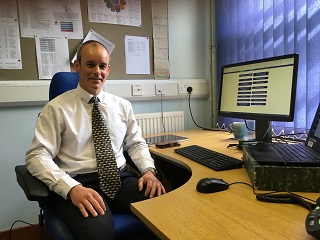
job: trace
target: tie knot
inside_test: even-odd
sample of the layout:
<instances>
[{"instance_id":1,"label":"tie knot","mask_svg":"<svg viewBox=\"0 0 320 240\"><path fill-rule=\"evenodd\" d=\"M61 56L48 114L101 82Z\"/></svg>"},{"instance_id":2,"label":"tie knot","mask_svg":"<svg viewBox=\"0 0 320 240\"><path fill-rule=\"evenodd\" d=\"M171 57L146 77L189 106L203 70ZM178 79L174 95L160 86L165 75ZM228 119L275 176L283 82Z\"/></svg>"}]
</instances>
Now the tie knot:
<instances>
[{"instance_id":1,"label":"tie knot","mask_svg":"<svg viewBox=\"0 0 320 240\"><path fill-rule=\"evenodd\" d=\"M98 97L94 96L90 99L90 103L96 103L100 102Z\"/></svg>"}]
</instances>

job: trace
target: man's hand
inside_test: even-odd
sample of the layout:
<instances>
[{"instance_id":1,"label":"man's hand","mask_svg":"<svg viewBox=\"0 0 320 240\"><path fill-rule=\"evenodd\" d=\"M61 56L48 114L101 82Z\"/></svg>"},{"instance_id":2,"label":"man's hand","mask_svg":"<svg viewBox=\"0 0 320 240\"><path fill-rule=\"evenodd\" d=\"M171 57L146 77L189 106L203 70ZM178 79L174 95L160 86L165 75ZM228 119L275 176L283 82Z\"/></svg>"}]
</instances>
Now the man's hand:
<instances>
[{"instance_id":1,"label":"man's hand","mask_svg":"<svg viewBox=\"0 0 320 240\"><path fill-rule=\"evenodd\" d=\"M147 185L146 187L145 196L150 196L150 198L153 198L156 193L158 197L159 196L165 193L166 193L164 186L162 184L151 171L147 171L138 181L138 187L139 191L142 191L145 184Z\"/></svg>"},{"instance_id":2,"label":"man's hand","mask_svg":"<svg viewBox=\"0 0 320 240\"><path fill-rule=\"evenodd\" d=\"M78 207L84 217L88 217L89 216L88 211L90 212L92 216L96 217L98 214L103 215L105 214L106 208L106 207L101 196L94 190L90 188L83 187L82 185L77 185L70 190L68 195L75 206Z\"/></svg>"}]
</instances>

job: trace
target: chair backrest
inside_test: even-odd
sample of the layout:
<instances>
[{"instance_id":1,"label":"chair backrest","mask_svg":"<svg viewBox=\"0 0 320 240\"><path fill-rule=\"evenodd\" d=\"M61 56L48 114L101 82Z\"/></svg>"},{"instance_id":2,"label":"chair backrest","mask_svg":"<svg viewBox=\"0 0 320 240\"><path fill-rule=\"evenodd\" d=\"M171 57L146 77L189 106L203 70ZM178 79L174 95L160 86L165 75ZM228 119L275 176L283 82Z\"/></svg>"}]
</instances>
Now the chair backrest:
<instances>
[{"instance_id":1,"label":"chair backrest","mask_svg":"<svg viewBox=\"0 0 320 240\"><path fill-rule=\"evenodd\" d=\"M58 96L59 95L69 90L74 89L76 88L79 82L79 74L76 72L57 72L52 78L49 89L49 100L51 100Z\"/></svg>"}]
</instances>

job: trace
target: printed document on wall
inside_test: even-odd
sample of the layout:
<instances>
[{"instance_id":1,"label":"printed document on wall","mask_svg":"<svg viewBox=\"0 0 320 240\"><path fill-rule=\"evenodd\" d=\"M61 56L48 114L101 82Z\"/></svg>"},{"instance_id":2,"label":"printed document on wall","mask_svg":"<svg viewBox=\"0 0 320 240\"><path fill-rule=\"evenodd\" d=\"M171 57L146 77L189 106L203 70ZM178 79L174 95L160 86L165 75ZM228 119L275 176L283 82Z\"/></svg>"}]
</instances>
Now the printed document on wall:
<instances>
[{"instance_id":1,"label":"printed document on wall","mask_svg":"<svg viewBox=\"0 0 320 240\"><path fill-rule=\"evenodd\" d=\"M83 39L83 32L81 11L80 0L31 0L33 1L18 0L19 14L20 18L19 18L21 30L21 37L33 37L36 35L42 36L59 37L67 37L70 39Z\"/></svg>"},{"instance_id":2,"label":"printed document on wall","mask_svg":"<svg viewBox=\"0 0 320 240\"><path fill-rule=\"evenodd\" d=\"M150 74L150 65L149 44L149 39L148 37L126 36L125 37L125 47L126 69L126 74Z\"/></svg>"},{"instance_id":3,"label":"printed document on wall","mask_svg":"<svg viewBox=\"0 0 320 240\"><path fill-rule=\"evenodd\" d=\"M51 37L35 36L37 61L38 69L39 79L51 79L54 74L61 71L69 72L71 71L70 67L69 58L68 43L67 38L61 37Z\"/></svg>"},{"instance_id":4,"label":"printed document on wall","mask_svg":"<svg viewBox=\"0 0 320 240\"><path fill-rule=\"evenodd\" d=\"M125 0L127 1L121 0L116 1L108 0L88 0L88 14L89 22L94 22L114 24L134 26L141 26L141 0Z\"/></svg>"},{"instance_id":5,"label":"printed document on wall","mask_svg":"<svg viewBox=\"0 0 320 240\"><path fill-rule=\"evenodd\" d=\"M101 35L92 29L90 29L86 36L83 40L82 42L85 42L90 40L94 40L99 42L105 46L108 51L110 56L113 51L115 47L115 43L114 45L112 42L105 38ZM74 63L75 59L76 61L77 54L75 54L71 62Z\"/></svg>"},{"instance_id":6,"label":"printed document on wall","mask_svg":"<svg viewBox=\"0 0 320 240\"><path fill-rule=\"evenodd\" d=\"M0 38L0 69L22 69L20 39L17 8L16 1L9 1L0 0L0 33L1 31Z\"/></svg>"}]
</instances>

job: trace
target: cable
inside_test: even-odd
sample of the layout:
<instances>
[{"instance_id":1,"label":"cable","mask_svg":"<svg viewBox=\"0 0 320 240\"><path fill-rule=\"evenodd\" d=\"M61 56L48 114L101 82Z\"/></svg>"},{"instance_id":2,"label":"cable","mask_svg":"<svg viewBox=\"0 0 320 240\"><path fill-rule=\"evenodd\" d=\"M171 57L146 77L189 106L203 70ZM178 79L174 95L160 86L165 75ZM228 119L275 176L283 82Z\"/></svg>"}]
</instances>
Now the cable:
<instances>
[{"instance_id":1,"label":"cable","mask_svg":"<svg viewBox=\"0 0 320 240\"><path fill-rule=\"evenodd\" d=\"M266 131L261 139L261 141L265 140L266 136L267 137L269 130L270 132L271 125L272 125L270 121L268 123L268 127Z\"/></svg>"},{"instance_id":2,"label":"cable","mask_svg":"<svg viewBox=\"0 0 320 240\"><path fill-rule=\"evenodd\" d=\"M238 184L243 184L251 187L254 194L256 195L254 188L251 184L244 182L232 182L234 183L230 183L229 186L231 185Z\"/></svg>"},{"instance_id":3,"label":"cable","mask_svg":"<svg viewBox=\"0 0 320 240\"><path fill-rule=\"evenodd\" d=\"M192 87L189 86L187 89L188 95L188 99L189 111L192 119L194 123L197 127L202 129L204 130L219 131L227 131L227 129L219 128L208 128L200 126L195 122L192 112L191 107L191 97Z\"/></svg>"},{"instance_id":4,"label":"cable","mask_svg":"<svg viewBox=\"0 0 320 240\"><path fill-rule=\"evenodd\" d=\"M193 117L192 111L191 110L191 106L190 101L191 103L190 99L191 93L188 94L189 102L188 100L189 104L189 111L192 119L195 125L200 128L204 128L200 126L195 122L195 121Z\"/></svg>"},{"instance_id":5,"label":"cable","mask_svg":"<svg viewBox=\"0 0 320 240\"><path fill-rule=\"evenodd\" d=\"M244 119L245 127L246 125L247 130L251 131L255 131L255 129L253 129L249 128L248 124L247 123L247 119Z\"/></svg>"},{"instance_id":6,"label":"cable","mask_svg":"<svg viewBox=\"0 0 320 240\"><path fill-rule=\"evenodd\" d=\"M312 203L311 203L305 200L300 196L296 194L292 193L268 193L264 194L257 194L256 196L257 200L265 202L277 203L281 203L298 204L310 211L310 210L314 208L312 207L316 204Z\"/></svg>"},{"instance_id":7,"label":"cable","mask_svg":"<svg viewBox=\"0 0 320 240\"><path fill-rule=\"evenodd\" d=\"M288 143L291 142L301 143L305 143L305 139L297 139L293 138L281 137L275 137L275 140L278 142Z\"/></svg>"},{"instance_id":8,"label":"cable","mask_svg":"<svg viewBox=\"0 0 320 240\"><path fill-rule=\"evenodd\" d=\"M305 140L307 138L308 134L308 133L310 130L311 129L307 129L303 132L299 133L294 133L292 130L292 133L284 133L284 129L278 134L275 133L275 138L279 137L282 138L291 138L288 136L293 136L290 140L294 139ZM298 136L299 135L301 136Z\"/></svg>"},{"instance_id":9,"label":"cable","mask_svg":"<svg viewBox=\"0 0 320 240\"><path fill-rule=\"evenodd\" d=\"M274 137L276 141L277 140L279 142L281 141L287 143L288 141L291 142L297 142L304 143L306 141L307 133L305 132L303 133L298 133L282 134ZM299 135L301 136L298 136ZM291 136L293 137L290 137Z\"/></svg>"},{"instance_id":10,"label":"cable","mask_svg":"<svg viewBox=\"0 0 320 240\"><path fill-rule=\"evenodd\" d=\"M163 94L161 90L159 90L160 94L160 102L161 116L161 120L164 134L165 132L166 134L165 124L165 120L163 114Z\"/></svg>"},{"instance_id":11,"label":"cable","mask_svg":"<svg viewBox=\"0 0 320 240\"><path fill-rule=\"evenodd\" d=\"M267 193L259 194L255 192L254 188L251 184L244 182L234 182L229 184L229 186L235 184L244 184L251 187L253 191L253 192L256 196L256 199L260 201L274 203L296 204L297 204L305 208L310 211L310 210L314 208L317 203L317 202L313 200L296 194L291 192L287 192L283 193L275 191Z\"/></svg>"},{"instance_id":12,"label":"cable","mask_svg":"<svg viewBox=\"0 0 320 240\"><path fill-rule=\"evenodd\" d=\"M42 228L36 225L26 222L22 220L17 220L15 221L14 221L10 228L9 233L9 240L12 240L12 233L14 225L19 222L22 223L26 224L27 225L32 226L36 228L40 231L41 235L40 234L39 240L43 239L44 235L44 232Z\"/></svg>"}]
</instances>

